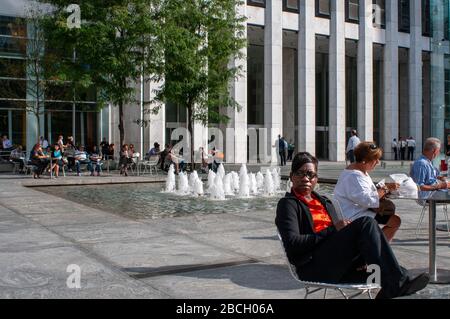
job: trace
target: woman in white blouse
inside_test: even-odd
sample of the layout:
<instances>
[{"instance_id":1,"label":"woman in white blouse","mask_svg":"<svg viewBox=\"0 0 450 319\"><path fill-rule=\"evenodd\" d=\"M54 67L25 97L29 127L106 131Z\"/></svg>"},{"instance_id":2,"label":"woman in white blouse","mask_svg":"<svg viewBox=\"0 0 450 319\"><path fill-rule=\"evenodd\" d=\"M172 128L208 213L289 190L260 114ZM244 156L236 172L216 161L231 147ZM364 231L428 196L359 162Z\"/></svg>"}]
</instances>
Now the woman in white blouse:
<instances>
[{"instance_id":1,"label":"woman in white blouse","mask_svg":"<svg viewBox=\"0 0 450 319\"><path fill-rule=\"evenodd\" d=\"M386 195L391 191L386 187L376 187L368 173L373 170L380 161L383 153L382 149L372 142L362 142L355 148L354 153L356 162L350 165L341 173L334 191L334 197L339 203L341 207L342 213L347 220L352 221L364 216L368 216L376 219L379 224L385 225L382 230L388 241L392 240L401 223L400 217L395 214L395 206L392 201L386 199ZM390 190L397 188L393 184Z\"/></svg>"}]
</instances>

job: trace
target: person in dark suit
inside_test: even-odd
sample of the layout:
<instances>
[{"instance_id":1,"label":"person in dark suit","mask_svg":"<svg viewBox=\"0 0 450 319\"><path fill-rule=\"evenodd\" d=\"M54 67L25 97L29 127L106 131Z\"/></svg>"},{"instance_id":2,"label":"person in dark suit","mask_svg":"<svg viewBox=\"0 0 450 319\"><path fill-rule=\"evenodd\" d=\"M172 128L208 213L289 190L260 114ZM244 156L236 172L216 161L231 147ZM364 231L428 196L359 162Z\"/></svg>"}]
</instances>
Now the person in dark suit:
<instances>
[{"instance_id":1,"label":"person in dark suit","mask_svg":"<svg viewBox=\"0 0 450 319\"><path fill-rule=\"evenodd\" d=\"M289 262L296 267L298 276L301 280L308 281L332 283L363 282L367 280L368 274L364 271L365 265L379 265L381 273L381 289L377 295L379 299L399 297L412 294L424 288L429 283L429 276L425 273L413 278L409 276L408 271L399 265L393 252L384 235L374 219L369 217L362 217L351 222L344 220L332 220L331 216L337 216L330 200L314 191L318 178L317 172L318 160L309 153L298 153L293 160L290 178L293 184L291 192L286 194L278 203L275 222L283 242Z\"/></svg>"}]
</instances>

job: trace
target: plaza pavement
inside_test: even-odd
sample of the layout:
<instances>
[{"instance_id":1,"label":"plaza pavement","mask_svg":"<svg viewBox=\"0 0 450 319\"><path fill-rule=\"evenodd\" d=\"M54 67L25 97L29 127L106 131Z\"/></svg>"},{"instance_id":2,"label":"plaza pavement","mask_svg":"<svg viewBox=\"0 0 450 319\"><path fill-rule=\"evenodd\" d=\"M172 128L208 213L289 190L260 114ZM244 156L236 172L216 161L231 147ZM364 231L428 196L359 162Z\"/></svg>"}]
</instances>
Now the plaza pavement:
<instances>
[{"instance_id":1,"label":"plaza pavement","mask_svg":"<svg viewBox=\"0 0 450 319\"><path fill-rule=\"evenodd\" d=\"M115 173L100 177L84 177L68 176L64 178L33 180L30 176L0 174L0 298L265 298L269 299L290 298L302 298L305 292L292 278L285 264L284 256L277 238L274 223L275 211L267 211L185 216L174 218L135 220L97 209L40 192L29 186L62 185L85 183L151 182L164 180L165 176L154 177L144 176L123 178ZM421 208L413 201L398 200L396 204L403 223L392 245L401 264L408 268L416 269L428 267L427 221L423 223L424 231L418 240L413 233ZM450 269L450 239L445 232L438 231L437 263L439 268ZM425 290L408 298L450 298L450 285L429 285ZM337 177L346 164L321 162L319 170L321 178L330 181ZM385 177L390 173L407 172L410 164L390 162L372 174L375 180ZM81 288L68 288L66 282L70 274L66 268L73 263L81 267ZM438 210L438 223L443 221L443 214ZM259 170L258 166L248 166L252 171ZM288 175L287 167L282 169L283 175ZM329 292L328 297L338 297L335 293ZM239 168L227 166L227 170ZM321 298L322 294L312 296Z\"/></svg>"}]
</instances>

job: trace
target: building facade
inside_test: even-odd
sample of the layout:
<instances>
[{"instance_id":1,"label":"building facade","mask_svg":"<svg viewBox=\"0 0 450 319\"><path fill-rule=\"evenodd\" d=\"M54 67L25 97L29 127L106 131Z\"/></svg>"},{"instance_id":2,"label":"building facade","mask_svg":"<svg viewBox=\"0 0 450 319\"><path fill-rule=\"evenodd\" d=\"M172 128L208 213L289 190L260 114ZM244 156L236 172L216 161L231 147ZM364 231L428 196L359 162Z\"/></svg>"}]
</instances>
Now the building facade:
<instances>
[{"instance_id":1,"label":"building facade","mask_svg":"<svg viewBox=\"0 0 450 319\"><path fill-rule=\"evenodd\" d=\"M414 136L419 151L425 138L432 136L440 138L445 145L450 134L450 31L449 0L248 0L237 10L248 18L245 24L248 44L244 51L246 59L233 62L244 67L243 75L230 84L230 93L241 106L240 110L224 110L230 118L229 124L211 124L206 128L196 123L193 134L196 148L214 144L225 151L227 161L236 163L277 161L275 142L279 134L294 143L297 151L308 151L325 160L344 161L346 145L351 129L357 129L362 140L373 140L385 149L385 159L392 159L391 141L395 138ZM119 144L118 109L111 105L98 112L89 111L89 103L96 103L87 93L85 100L74 103L69 101L49 102L39 132L54 141L57 135L73 135L77 144L98 144L104 136L111 143ZM125 114L125 142L134 144L141 153L145 153L155 141L161 143L176 143L180 138L178 128L187 126L185 110L170 103L162 106L158 114L148 114L143 103L127 106ZM27 144L27 150L36 139L35 123L30 115L14 105L11 96L0 96L0 131L11 136L14 143ZM0 60L19 64L21 52L15 52L14 44L26 35L14 35L8 25L13 14L0 7ZM158 83L142 81L136 84L136 96L139 101L151 100ZM9 74L2 73L0 81L17 81Z\"/></svg>"}]
</instances>

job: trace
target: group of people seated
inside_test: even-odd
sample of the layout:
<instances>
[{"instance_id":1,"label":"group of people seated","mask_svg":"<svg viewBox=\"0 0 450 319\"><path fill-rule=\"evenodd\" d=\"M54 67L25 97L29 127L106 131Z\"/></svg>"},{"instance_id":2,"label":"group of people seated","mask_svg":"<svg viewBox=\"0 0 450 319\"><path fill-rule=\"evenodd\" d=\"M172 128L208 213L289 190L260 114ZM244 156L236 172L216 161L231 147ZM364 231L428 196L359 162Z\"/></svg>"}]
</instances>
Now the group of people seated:
<instances>
[{"instance_id":1,"label":"group of people seated","mask_svg":"<svg viewBox=\"0 0 450 319\"><path fill-rule=\"evenodd\" d=\"M63 136L59 136L56 144L48 145L44 150L41 143L43 143L42 139L34 145L30 153L29 161L34 167L33 174L33 178L39 178L46 171L51 172L55 178L59 176L60 169L66 166L70 170L68 171L76 170L77 176L81 176L81 165L86 164L91 176L100 176L102 163L102 154L95 145L91 148L90 152L86 152L84 146L80 146L76 147L73 140L73 137L69 136L66 144L64 145Z\"/></svg>"},{"instance_id":2,"label":"group of people seated","mask_svg":"<svg viewBox=\"0 0 450 319\"><path fill-rule=\"evenodd\" d=\"M180 150L176 149L170 144L166 144L164 150L160 150L160 144L156 141L153 146L146 155L146 159L158 158L158 165L160 166L161 170L168 171L170 166L174 164L175 174L186 169L187 164L182 155L183 149L181 148ZM224 156L223 152L219 151L214 146L208 155L202 146L198 151L194 155L194 161L200 163L202 172L206 172L208 169L217 172L219 165L223 162Z\"/></svg>"},{"instance_id":3,"label":"group of people seated","mask_svg":"<svg viewBox=\"0 0 450 319\"><path fill-rule=\"evenodd\" d=\"M120 154L119 166L120 168L120 175L128 176L128 169L133 165L137 163L137 158L139 158L140 154L135 152L135 148L133 144L124 144L121 149Z\"/></svg>"},{"instance_id":4,"label":"group of people seated","mask_svg":"<svg viewBox=\"0 0 450 319\"><path fill-rule=\"evenodd\" d=\"M366 272L368 265L378 265L381 272L381 289L375 298L380 299L393 298L412 294L426 287L430 279L428 274L424 273L414 276L398 263L390 244L401 224L401 219L395 212L395 204L386 197L399 186L395 183L376 185L369 175L380 161L384 152L373 142L361 142L354 150L355 162L349 165L340 175L334 191L334 199L331 200L314 191L318 181L318 159L306 152L297 154L293 160L290 175L292 188L278 203L275 222L283 242L289 262L295 266L298 277L305 281L333 283L365 283L370 274ZM450 183L439 176L439 172L431 162L440 154L441 144L440 139L430 138L425 141L422 156L414 162L410 173L411 177L422 191L431 191L450 188ZM344 218L337 218L336 210L340 210Z\"/></svg>"}]
</instances>

